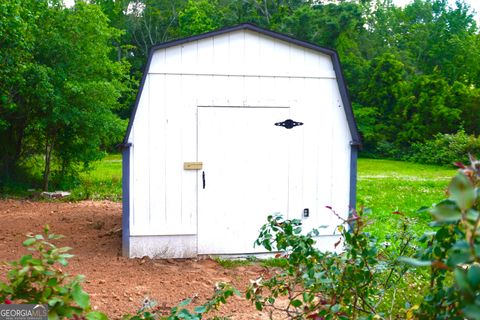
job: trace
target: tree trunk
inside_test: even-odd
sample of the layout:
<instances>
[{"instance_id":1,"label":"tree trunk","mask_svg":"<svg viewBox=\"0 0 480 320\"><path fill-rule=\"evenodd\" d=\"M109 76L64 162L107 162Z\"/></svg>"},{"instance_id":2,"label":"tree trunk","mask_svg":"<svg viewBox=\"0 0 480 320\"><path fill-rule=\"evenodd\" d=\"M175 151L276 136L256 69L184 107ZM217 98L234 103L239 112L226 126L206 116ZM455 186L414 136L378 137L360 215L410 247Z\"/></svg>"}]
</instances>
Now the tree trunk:
<instances>
[{"instance_id":1,"label":"tree trunk","mask_svg":"<svg viewBox=\"0 0 480 320\"><path fill-rule=\"evenodd\" d=\"M43 178L43 183L44 185L43 190L48 192L50 174L51 164L51 159L53 148L53 139L50 143L47 137L45 148L45 164Z\"/></svg>"},{"instance_id":2,"label":"tree trunk","mask_svg":"<svg viewBox=\"0 0 480 320\"><path fill-rule=\"evenodd\" d=\"M2 177L6 180L8 180L10 178L11 174L11 169L13 165L11 157L7 154L5 154L1 160L2 162L2 172L0 175L0 177Z\"/></svg>"},{"instance_id":3,"label":"tree trunk","mask_svg":"<svg viewBox=\"0 0 480 320\"><path fill-rule=\"evenodd\" d=\"M0 176L7 180L14 175L14 171L21 156L23 151L23 140L25 133L26 123L25 119L19 122L21 123L15 125L8 129L2 140L0 141L3 145L0 149L0 154L2 155L0 159Z\"/></svg>"}]
</instances>

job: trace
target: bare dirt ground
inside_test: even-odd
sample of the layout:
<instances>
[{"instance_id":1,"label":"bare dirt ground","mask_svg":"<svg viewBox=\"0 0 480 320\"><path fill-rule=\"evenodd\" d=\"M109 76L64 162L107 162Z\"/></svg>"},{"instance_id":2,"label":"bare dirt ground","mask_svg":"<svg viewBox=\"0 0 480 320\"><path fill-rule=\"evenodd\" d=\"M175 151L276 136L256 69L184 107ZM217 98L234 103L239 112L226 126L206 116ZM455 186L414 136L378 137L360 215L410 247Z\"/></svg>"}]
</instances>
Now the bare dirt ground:
<instances>
[{"instance_id":1,"label":"bare dirt ground","mask_svg":"<svg viewBox=\"0 0 480 320\"><path fill-rule=\"evenodd\" d=\"M83 287L90 295L93 308L104 312L112 319L119 319L123 314L136 312L146 296L154 300L161 306L171 307L186 298L198 295L196 305L203 303L212 295L215 283L219 281L230 282L242 292L250 280L268 272L265 268L258 266L251 266L226 269L209 259L199 260L172 260L128 259L121 256L121 204L107 201L88 201L73 203L32 202L25 200L0 200L0 261L10 261L18 259L27 252L21 245L27 232L42 233L44 224L49 224L53 233L62 234L67 237L60 240L57 245L72 247L74 256L64 270L71 275L83 274L87 278ZM257 312L251 304L242 298L234 297L227 306L221 308L220 315L229 316L233 319L268 319L267 315ZM4 279L7 267L0 265L0 278Z\"/></svg>"}]
</instances>

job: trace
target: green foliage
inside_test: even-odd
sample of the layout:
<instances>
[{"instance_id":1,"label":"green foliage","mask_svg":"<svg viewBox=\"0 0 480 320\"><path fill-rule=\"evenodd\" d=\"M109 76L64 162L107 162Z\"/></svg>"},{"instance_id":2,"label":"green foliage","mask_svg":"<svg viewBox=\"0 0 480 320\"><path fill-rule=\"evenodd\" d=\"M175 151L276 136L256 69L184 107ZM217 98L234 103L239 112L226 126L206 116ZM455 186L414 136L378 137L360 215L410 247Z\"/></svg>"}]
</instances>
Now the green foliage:
<instances>
[{"instance_id":1,"label":"green foliage","mask_svg":"<svg viewBox=\"0 0 480 320\"><path fill-rule=\"evenodd\" d=\"M18 48L22 55L13 55L3 61L12 60L11 73L1 78L2 97L0 117L3 131L0 137L1 146L0 157L3 167L0 173L0 180L7 179L17 169L28 162L29 158L36 157L43 160L43 188L48 189L52 173L60 180L64 177L75 176L79 165L85 165L104 156L101 146L108 146L120 141L126 123L118 118L113 111L118 108L121 95L127 89L129 64L122 61L112 61L110 54L112 49L110 45L119 35L119 31L110 27L106 16L95 6L79 0L73 9L64 8L61 1L45 1L19 0L12 2L6 10L16 12L2 17L2 25L10 25L17 28L0 32L11 33L18 35L8 44ZM2 47L0 55L9 53ZM11 24L17 20L25 24Z\"/></svg>"},{"instance_id":2,"label":"green foliage","mask_svg":"<svg viewBox=\"0 0 480 320\"><path fill-rule=\"evenodd\" d=\"M267 224L263 226L256 243L271 251L281 251L284 258L285 265L280 272L266 279L260 278L252 282L246 293L246 297L253 302L258 310L266 309L271 311L282 312L290 319L320 318L333 319L369 318L386 316L387 306L395 303L395 294L390 302L383 300L387 293L403 282L408 270L397 261L397 255L409 254L414 236L408 232L409 219L401 217L398 234L391 237L388 245L380 244L376 238L363 230L367 222L366 212L355 213L338 228L340 233L336 246L344 246L341 253L322 252L315 248L315 237L319 235L319 231L315 229L306 234L302 233L301 220L286 220L279 216L269 216ZM289 304L283 303L285 298Z\"/></svg>"},{"instance_id":3,"label":"green foliage","mask_svg":"<svg viewBox=\"0 0 480 320\"><path fill-rule=\"evenodd\" d=\"M179 14L179 27L181 36L189 36L204 33L218 28L221 26L220 21L220 14L217 1L205 0L189 0L186 6Z\"/></svg>"},{"instance_id":4,"label":"green foliage","mask_svg":"<svg viewBox=\"0 0 480 320\"><path fill-rule=\"evenodd\" d=\"M400 158L406 154L412 144L422 142L439 133L454 134L462 125L468 134L478 134L479 124L476 111L476 103L479 92L476 85L470 86L478 81L478 65L470 59L478 54L477 49L478 35L476 26L470 10L463 2L457 2L456 7L450 8L446 1L435 0L431 1L414 1L402 8L396 7L389 1L366 7L368 31L361 33L358 38L364 41L359 44L360 52L352 56L346 56L345 64L351 67L350 59L362 67L361 59L370 59L370 63L365 64L363 72L356 72L351 76L346 72L355 105L355 112L359 114L359 127L364 136L365 148L369 155L394 158Z\"/></svg>"},{"instance_id":5,"label":"green foliage","mask_svg":"<svg viewBox=\"0 0 480 320\"><path fill-rule=\"evenodd\" d=\"M397 110L398 115L396 119L398 123L402 123L402 130L397 133L396 144L410 145L417 141L422 141L432 136L437 133L451 133L456 131L461 124L461 109L455 103L451 104L449 99L451 89L446 80L434 74L426 76L417 76L413 78L403 97L398 99Z\"/></svg>"},{"instance_id":6,"label":"green foliage","mask_svg":"<svg viewBox=\"0 0 480 320\"><path fill-rule=\"evenodd\" d=\"M452 165L457 161L468 163L468 154L476 155L480 155L480 138L473 135L466 134L464 130L460 130L454 134L436 134L432 140L428 140L422 143L417 143L413 145L412 154L409 159L416 162L440 165Z\"/></svg>"},{"instance_id":7,"label":"green foliage","mask_svg":"<svg viewBox=\"0 0 480 320\"><path fill-rule=\"evenodd\" d=\"M478 233L480 222L480 162L472 157L470 166L464 166L451 181L448 187L448 198L436 204L427 210L432 214L436 231L427 233L420 239L426 244L416 253L416 259L404 259L404 261L415 266L430 266L430 287L422 303L414 307L415 314L420 318L453 319L478 319L480 315L480 272L480 237Z\"/></svg>"},{"instance_id":8,"label":"green foliage","mask_svg":"<svg viewBox=\"0 0 480 320\"><path fill-rule=\"evenodd\" d=\"M0 303L7 301L17 303L48 304L49 312L49 319L73 318L77 316L84 316L88 319L106 320L107 318L104 314L91 310L89 295L81 287L82 276L71 277L64 273L62 268L68 265L68 260L73 256L67 252L72 248L66 247L57 248L52 242L63 237L49 232L49 227L45 226L43 234L31 235L22 243L31 253L16 261L9 263L10 269L7 274L7 282L0 282Z\"/></svg>"}]
</instances>

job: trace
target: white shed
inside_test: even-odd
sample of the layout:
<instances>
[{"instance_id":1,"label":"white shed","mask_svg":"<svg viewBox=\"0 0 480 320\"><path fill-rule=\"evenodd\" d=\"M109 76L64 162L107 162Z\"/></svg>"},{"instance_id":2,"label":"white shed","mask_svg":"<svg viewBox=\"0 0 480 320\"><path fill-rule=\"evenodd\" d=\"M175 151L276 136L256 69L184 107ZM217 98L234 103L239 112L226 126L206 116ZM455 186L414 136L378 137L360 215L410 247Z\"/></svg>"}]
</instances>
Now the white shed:
<instances>
[{"instance_id":1,"label":"white shed","mask_svg":"<svg viewBox=\"0 0 480 320\"><path fill-rule=\"evenodd\" d=\"M201 255L244 255L262 253L262 248L252 246L259 230L269 214L280 213L286 217L302 219L306 229L327 224L316 241L324 250L332 250L338 236L333 234L338 221L325 206L330 206L346 218L350 208L355 206L356 170L357 152L360 142L337 52L249 24L236 26L161 44L152 48L123 145L123 254L130 257L180 258Z\"/></svg>"}]
</instances>

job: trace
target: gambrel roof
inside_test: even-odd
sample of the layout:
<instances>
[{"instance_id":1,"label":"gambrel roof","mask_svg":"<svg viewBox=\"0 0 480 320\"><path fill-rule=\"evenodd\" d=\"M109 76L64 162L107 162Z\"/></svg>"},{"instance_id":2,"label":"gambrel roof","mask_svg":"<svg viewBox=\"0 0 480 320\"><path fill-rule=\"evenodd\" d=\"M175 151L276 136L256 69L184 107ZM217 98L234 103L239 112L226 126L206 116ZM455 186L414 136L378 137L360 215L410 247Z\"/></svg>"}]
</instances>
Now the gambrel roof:
<instances>
[{"instance_id":1,"label":"gambrel roof","mask_svg":"<svg viewBox=\"0 0 480 320\"><path fill-rule=\"evenodd\" d=\"M321 47L311 43L299 40L284 34L265 29L249 23L244 23L232 27L228 27L198 35L166 42L153 46L151 49L141 82L139 90L123 143L124 146L128 146L128 140L138 106L140 98L150 66L154 52L157 50L175 46L224 34L241 30L247 30L259 33L263 35L315 51L322 53L331 57L334 70L347 121L352 138L351 145L356 146L360 146L361 140L355 120L345 81L337 52L332 49Z\"/></svg>"}]
</instances>

